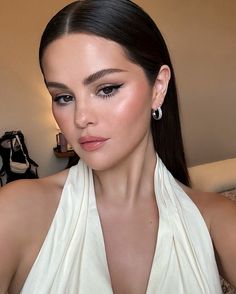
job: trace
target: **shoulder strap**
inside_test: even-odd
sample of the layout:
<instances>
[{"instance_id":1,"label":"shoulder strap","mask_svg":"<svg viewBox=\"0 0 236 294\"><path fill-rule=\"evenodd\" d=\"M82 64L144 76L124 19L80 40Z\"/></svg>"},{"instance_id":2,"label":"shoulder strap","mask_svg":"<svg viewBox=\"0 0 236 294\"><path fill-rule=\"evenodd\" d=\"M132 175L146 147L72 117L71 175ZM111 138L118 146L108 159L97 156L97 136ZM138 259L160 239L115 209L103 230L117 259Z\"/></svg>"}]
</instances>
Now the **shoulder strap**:
<instances>
[{"instance_id":1,"label":"shoulder strap","mask_svg":"<svg viewBox=\"0 0 236 294\"><path fill-rule=\"evenodd\" d=\"M24 139L24 137L23 133L19 131L18 139L19 139L21 143L22 149L23 150L25 155L26 155L28 162L33 165L34 165L37 169L38 165L35 161L30 158L27 147L26 146Z\"/></svg>"},{"instance_id":2,"label":"shoulder strap","mask_svg":"<svg viewBox=\"0 0 236 294\"><path fill-rule=\"evenodd\" d=\"M25 161L28 162L27 156L26 155L24 151L20 140L18 135L16 133L15 137L16 138L12 140L14 140L13 146L14 148L14 143L17 141L20 147L25 158ZM11 151L12 153L12 148Z\"/></svg>"}]
</instances>

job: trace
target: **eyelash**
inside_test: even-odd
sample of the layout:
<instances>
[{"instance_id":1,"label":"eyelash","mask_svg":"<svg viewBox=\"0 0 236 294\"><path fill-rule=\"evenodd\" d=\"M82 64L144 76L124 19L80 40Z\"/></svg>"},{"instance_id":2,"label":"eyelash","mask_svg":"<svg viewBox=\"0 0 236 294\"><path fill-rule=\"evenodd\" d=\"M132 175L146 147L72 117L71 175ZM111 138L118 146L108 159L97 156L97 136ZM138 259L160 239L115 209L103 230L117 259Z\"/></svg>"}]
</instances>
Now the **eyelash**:
<instances>
[{"instance_id":1,"label":"eyelash","mask_svg":"<svg viewBox=\"0 0 236 294\"><path fill-rule=\"evenodd\" d=\"M68 94L63 94L65 95L60 95L53 97L53 101L57 103L58 104L63 106L68 104L69 103L73 100L73 96L72 96ZM62 101L63 99L63 103Z\"/></svg>"},{"instance_id":2,"label":"eyelash","mask_svg":"<svg viewBox=\"0 0 236 294\"><path fill-rule=\"evenodd\" d=\"M103 87L98 91L97 96L102 97L100 98L106 99L111 97L115 95L119 89L119 88L123 86L123 84L120 84L116 85L108 85ZM98 94L102 91L105 92L103 91L107 89L112 90L112 92L108 94Z\"/></svg>"},{"instance_id":3,"label":"eyelash","mask_svg":"<svg viewBox=\"0 0 236 294\"><path fill-rule=\"evenodd\" d=\"M123 86L123 84L120 84L116 85L108 85L103 87L97 92L97 96L102 97L100 98L106 99L111 97L115 95L119 89L119 88ZM62 106L69 104L74 98L72 95L67 94L63 94L61 95L60 95L53 97L53 101ZM111 93L107 94L99 94L101 91L108 90L106 89L111 90Z\"/></svg>"}]
</instances>

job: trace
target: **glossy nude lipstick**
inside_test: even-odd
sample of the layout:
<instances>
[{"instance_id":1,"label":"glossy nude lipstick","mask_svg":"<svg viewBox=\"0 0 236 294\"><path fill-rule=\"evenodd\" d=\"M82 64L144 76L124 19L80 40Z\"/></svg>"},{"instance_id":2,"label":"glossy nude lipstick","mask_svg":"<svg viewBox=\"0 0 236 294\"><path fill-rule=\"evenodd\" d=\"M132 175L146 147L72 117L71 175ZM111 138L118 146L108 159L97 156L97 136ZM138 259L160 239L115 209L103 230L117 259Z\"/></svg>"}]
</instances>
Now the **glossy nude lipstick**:
<instances>
[{"instance_id":1,"label":"glossy nude lipstick","mask_svg":"<svg viewBox=\"0 0 236 294\"><path fill-rule=\"evenodd\" d=\"M83 150L88 151L94 151L102 147L108 139L108 138L99 137L89 136L83 136L85 137L80 137L79 140L80 146L81 146Z\"/></svg>"}]
</instances>

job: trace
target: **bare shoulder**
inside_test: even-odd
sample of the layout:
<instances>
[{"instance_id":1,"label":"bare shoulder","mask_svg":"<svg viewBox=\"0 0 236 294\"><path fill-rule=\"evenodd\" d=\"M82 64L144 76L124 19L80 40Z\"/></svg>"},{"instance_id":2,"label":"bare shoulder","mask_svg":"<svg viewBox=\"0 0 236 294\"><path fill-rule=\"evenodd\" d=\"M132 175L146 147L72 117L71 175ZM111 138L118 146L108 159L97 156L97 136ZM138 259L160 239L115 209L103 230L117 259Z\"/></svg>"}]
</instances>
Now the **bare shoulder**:
<instances>
[{"instance_id":1,"label":"bare shoulder","mask_svg":"<svg viewBox=\"0 0 236 294\"><path fill-rule=\"evenodd\" d=\"M21 217L23 221L25 217L30 216L34 214L40 207L40 205L49 204L50 200L54 201L60 194L60 193L63 188L67 175L68 171L66 170L51 176L39 179L19 180L15 181L4 186L0 190L0 213L7 217Z\"/></svg>"},{"instance_id":2,"label":"bare shoulder","mask_svg":"<svg viewBox=\"0 0 236 294\"><path fill-rule=\"evenodd\" d=\"M0 256L1 264L5 265L0 267L0 293L6 293L14 276L17 280L14 286L16 290L9 293L17 293L18 285L29 270L42 243L52 220L58 205L63 187L67 177L68 171L64 171L54 175L40 179L26 180L19 180L6 185L0 189L0 241Z\"/></svg>"},{"instance_id":3,"label":"bare shoulder","mask_svg":"<svg viewBox=\"0 0 236 294\"><path fill-rule=\"evenodd\" d=\"M208 227L210 232L211 232L214 227L214 225L224 214L230 216L235 216L236 202L233 201L229 199L218 193L209 192L205 192L194 190L181 184L181 186L185 192L191 199L193 201L200 211Z\"/></svg>"},{"instance_id":4,"label":"bare shoulder","mask_svg":"<svg viewBox=\"0 0 236 294\"><path fill-rule=\"evenodd\" d=\"M224 277L236 287L236 219L236 202L229 199L217 193L210 193L195 191L187 187L183 187L184 190L198 207L209 229L212 240L215 250L218 267L221 274Z\"/></svg>"}]
</instances>

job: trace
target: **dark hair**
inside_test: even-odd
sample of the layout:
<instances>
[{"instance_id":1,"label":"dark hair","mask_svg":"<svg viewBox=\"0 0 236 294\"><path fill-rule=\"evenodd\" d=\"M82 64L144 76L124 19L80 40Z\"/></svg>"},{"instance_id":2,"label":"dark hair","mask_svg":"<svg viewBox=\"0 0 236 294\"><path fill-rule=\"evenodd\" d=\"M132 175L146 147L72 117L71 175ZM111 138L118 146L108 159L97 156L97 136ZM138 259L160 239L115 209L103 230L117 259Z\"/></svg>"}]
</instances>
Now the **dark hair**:
<instances>
[{"instance_id":1,"label":"dark hair","mask_svg":"<svg viewBox=\"0 0 236 294\"><path fill-rule=\"evenodd\" d=\"M142 67L150 83L153 84L159 71L161 66L165 64L169 66L171 70L171 77L168 89L162 109L163 113L162 119L158 121L151 119L151 127L155 149L166 166L175 178L184 184L189 185L189 179L184 152L180 123L175 77L167 47L163 38L155 23L145 11L130 0L83 0L81 1L76 1L68 5L56 14L48 24L42 36L40 45L39 54L40 65L42 70L42 59L45 48L53 41L64 35L72 33L84 33L96 35L119 43L123 48L128 58L134 63Z\"/></svg>"}]
</instances>

